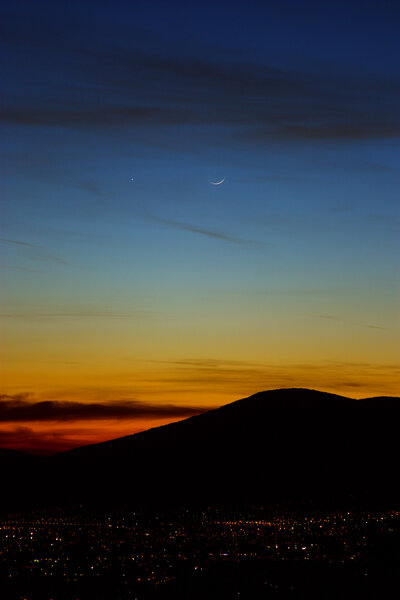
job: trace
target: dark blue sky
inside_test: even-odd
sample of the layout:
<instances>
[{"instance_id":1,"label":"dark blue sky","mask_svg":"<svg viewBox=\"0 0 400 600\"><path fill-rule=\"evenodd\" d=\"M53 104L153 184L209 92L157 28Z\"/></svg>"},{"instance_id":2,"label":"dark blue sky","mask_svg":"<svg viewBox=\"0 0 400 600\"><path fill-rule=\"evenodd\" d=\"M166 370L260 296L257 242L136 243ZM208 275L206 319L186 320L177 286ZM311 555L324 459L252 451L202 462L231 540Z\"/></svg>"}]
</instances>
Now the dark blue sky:
<instances>
[{"instance_id":1,"label":"dark blue sky","mask_svg":"<svg viewBox=\"0 0 400 600\"><path fill-rule=\"evenodd\" d=\"M396 36L399 20L399 4L392 1L314 1L220 2L151 1L129 1L45 2L41 0L34 2L2 2L6 29L15 42L21 34L54 39L51 48L53 53L62 52L62 42L67 38L72 42L99 45L124 43L157 53L161 51L170 54L180 51L210 59L220 52L236 53L245 60L278 65L309 64L326 66L327 62L342 68L346 65L369 72L393 74L396 64Z\"/></svg>"}]
</instances>

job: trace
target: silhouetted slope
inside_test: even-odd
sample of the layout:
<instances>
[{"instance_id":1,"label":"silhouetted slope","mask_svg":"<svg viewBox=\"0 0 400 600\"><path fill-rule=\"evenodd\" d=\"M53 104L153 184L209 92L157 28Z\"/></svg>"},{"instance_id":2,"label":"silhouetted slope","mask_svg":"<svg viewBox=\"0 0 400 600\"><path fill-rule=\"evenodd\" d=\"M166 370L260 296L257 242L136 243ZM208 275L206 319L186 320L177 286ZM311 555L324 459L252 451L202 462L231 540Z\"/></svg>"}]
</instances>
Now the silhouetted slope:
<instances>
[{"instance_id":1,"label":"silhouetted slope","mask_svg":"<svg viewBox=\"0 0 400 600\"><path fill-rule=\"evenodd\" d=\"M41 463L41 457L36 456L20 451L3 448L0 448L0 469L14 468L18 468L24 465L28 465L30 466Z\"/></svg>"},{"instance_id":2,"label":"silhouetted slope","mask_svg":"<svg viewBox=\"0 0 400 600\"><path fill-rule=\"evenodd\" d=\"M107 442L80 448L53 456L46 461L45 478L51 485L43 484L47 497L53 501L82 501L89 498L96 502L217 501L266 502L326 497L345 498L354 495L367 498L393 498L398 452L400 404L398 398L375 398L356 400L316 391L300 389L282 389L259 393L189 419Z\"/></svg>"},{"instance_id":3,"label":"silhouetted slope","mask_svg":"<svg viewBox=\"0 0 400 600\"><path fill-rule=\"evenodd\" d=\"M288 424L293 421L293 417L312 412L315 418L325 415L329 411L335 413L352 408L356 401L339 396L310 390L294 389L282 389L259 393L224 406L184 420L136 434L97 444L78 448L62 454L84 456L95 455L99 457L114 456L118 453L132 452L139 449L148 450L152 448L154 443L165 443L170 447L180 447L181 443L189 444L205 442L205 436L213 438L216 443L227 436L233 437L239 433L247 435L251 431L273 434L275 427L279 422Z\"/></svg>"},{"instance_id":4,"label":"silhouetted slope","mask_svg":"<svg viewBox=\"0 0 400 600\"><path fill-rule=\"evenodd\" d=\"M38 481L42 481L43 474L44 460L42 457L28 454L24 452L0 448L0 465L1 481L0 508L4 506L15 509L25 506L31 494L31 490L36 488Z\"/></svg>"}]
</instances>

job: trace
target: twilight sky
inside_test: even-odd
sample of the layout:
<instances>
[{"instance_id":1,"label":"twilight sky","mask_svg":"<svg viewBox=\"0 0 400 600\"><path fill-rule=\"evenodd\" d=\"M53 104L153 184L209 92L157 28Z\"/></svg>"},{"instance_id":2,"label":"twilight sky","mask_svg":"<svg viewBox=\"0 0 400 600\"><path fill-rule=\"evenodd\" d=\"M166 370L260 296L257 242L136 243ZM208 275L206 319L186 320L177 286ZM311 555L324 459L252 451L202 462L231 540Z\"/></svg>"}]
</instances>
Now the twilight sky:
<instances>
[{"instance_id":1,"label":"twilight sky","mask_svg":"<svg viewBox=\"0 0 400 600\"><path fill-rule=\"evenodd\" d=\"M2 64L1 151L2 171L0 250L1 301L0 314L1 337L0 446L44 452L108 439L188 416L262 390L280 387L311 387L354 397L399 394L399 210L398 195L399 82L398 73L400 10L397 1L216 1L140 0L88 1L5 0L2 4ZM220 186L209 184L226 178Z\"/></svg>"}]
</instances>

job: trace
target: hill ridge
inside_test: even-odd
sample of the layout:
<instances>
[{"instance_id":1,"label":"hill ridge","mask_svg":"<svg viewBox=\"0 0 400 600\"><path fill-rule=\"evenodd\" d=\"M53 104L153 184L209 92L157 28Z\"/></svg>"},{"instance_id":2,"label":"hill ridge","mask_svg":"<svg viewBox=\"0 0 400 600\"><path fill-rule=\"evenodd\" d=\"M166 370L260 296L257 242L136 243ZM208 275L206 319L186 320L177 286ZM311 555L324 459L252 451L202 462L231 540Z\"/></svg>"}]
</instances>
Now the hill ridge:
<instances>
[{"instance_id":1,"label":"hill ridge","mask_svg":"<svg viewBox=\"0 0 400 600\"><path fill-rule=\"evenodd\" d=\"M100 503L205 502L223 501L264 502L297 501L301 498L336 497L361 497L370 499L378 496L385 501L399 499L395 484L399 453L400 427L400 399L395 397L363 399L359 400L304 388L279 388L257 393L189 418L134 434L56 454L38 462L36 468L21 461L19 483L15 484L15 460L4 478L6 491L14 502L23 499L33 503L35 495L41 503ZM31 492L27 499L26 489Z\"/></svg>"}]
</instances>

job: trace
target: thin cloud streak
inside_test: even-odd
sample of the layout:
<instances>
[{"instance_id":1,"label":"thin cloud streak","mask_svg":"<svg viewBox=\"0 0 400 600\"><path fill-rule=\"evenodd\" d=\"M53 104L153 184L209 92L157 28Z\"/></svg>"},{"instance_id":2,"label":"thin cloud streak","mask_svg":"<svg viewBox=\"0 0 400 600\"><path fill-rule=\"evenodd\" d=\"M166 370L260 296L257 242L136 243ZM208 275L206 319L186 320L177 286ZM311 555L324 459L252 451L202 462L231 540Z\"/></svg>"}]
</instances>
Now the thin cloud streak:
<instances>
[{"instance_id":1,"label":"thin cloud streak","mask_svg":"<svg viewBox=\"0 0 400 600\"><path fill-rule=\"evenodd\" d=\"M69 263L55 255L44 247L43 246L30 243L23 241L5 238L0 238L0 243L2 243L16 247L19 247L26 250L25 254L27 258L38 261L43 262L53 262L64 265L69 265Z\"/></svg>"},{"instance_id":2,"label":"thin cloud streak","mask_svg":"<svg viewBox=\"0 0 400 600\"><path fill-rule=\"evenodd\" d=\"M52 77L42 84L42 98L34 97L27 92L24 97L5 96L0 118L4 123L17 125L106 129L112 127L143 126L147 127L183 125L228 125L234 129L229 135L247 142L263 142L269 140L357 140L395 137L400 133L397 112L399 89L398 82L375 76L363 76L358 73L309 73L257 64L219 60L217 55L213 61L201 60L188 56L165 57L160 54L143 52L143 32L137 29L130 30L130 39L121 39L120 46L108 44L104 29L97 24L91 31L90 43L85 25L74 22L74 36L69 36L69 27L52 22L52 27L22 22L20 13L9 16L3 37L10 57L17 68L21 65L21 53L28 52L36 69L60 73L56 84ZM66 107L64 97L72 91L80 98L79 102ZM57 53L51 51L56 45Z\"/></svg>"},{"instance_id":3,"label":"thin cloud streak","mask_svg":"<svg viewBox=\"0 0 400 600\"><path fill-rule=\"evenodd\" d=\"M209 229L207 229L191 224L186 223L171 219L159 217L148 214L142 214L141 217L147 221L169 226L174 229L188 232L213 238L218 240L241 245L252 244L253 242L237 238L233 236Z\"/></svg>"},{"instance_id":4,"label":"thin cloud streak","mask_svg":"<svg viewBox=\"0 0 400 600\"><path fill-rule=\"evenodd\" d=\"M215 395L221 394L233 400L263 390L284 387L298 387L315 388L342 393L346 391L347 382L358 381L365 396L384 392L390 395L398 389L399 373L399 366L392 364L322 361L303 363L287 363L283 365L245 361L237 361L209 358L184 358L180 360L165 362L165 368L160 368L159 372L150 378L151 387L147 386L151 390L156 382L164 390L174 389L174 393L188 398L194 395L203 397L208 394ZM146 385L137 384L138 392L146 394ZM337 384L337 374L339 370L343 379L339 388ZM119 379L124 379L122 373Z\"/></svg>"},{"instance_id":5,"label":"thin cloud streak","mask_svg":"<svg viewBox=\"0 0 400 600\"><path fill-rule=\"evenodd\" d=\"M137 103L137 99L133 98L129 106L110 105L97 109L90 106L69 110L56 107L45 108L26 105L22 107L6 106L0 111L0 121L9 125L108 129L112 127L140 126L207 125L226 125L234 127L233 138L238 141L253 142L262 142L270 140L354 140L395 138L399 136L399 128L394 119L380 113L376 106L364 107L365 117L357 115L352 108L339 101L336 107L329 107L330 99L328 95L314 98L311 90L306 95L302 109L293 100L297 93L297 85L289 80L289 87L293 88L292 95L288 96L284 94L277 96L264 89L258 90L259 102L255 103L249 97L245 98L236 90L237 104L226 104L230 100L216 96L212 104L206 102L201 104L194 88L192 97L188 96L186 100L186 108L159 106L148 108ZM278 106L279 101L287 104L288 108L281 115ZM268 79L261 87L269 88ZM359 104L365 101L360 97ZM178 88L177 95L181 93ZM264 105L260 106L264 99Z\"/></svg>"},{"instance_id":6,"label":"thin cloud streak","mask_svg":"<svg viewBox=\"0 0 400 600\"><path fill-rule=\"evenodd\" d=\"M80 189L91 194L99 197L103 197L105 195L104 194L99 184L93 181L80 181L76 184L79 189Z\"/></svg>"},{"instance_id":7,"label":"thin cloud streak","mask_svg":"<svg viewBox=\"0 0 400 600\"><path fill-rule=\"evenodd\" d=\"M74 440L71 434L69 439L63 432L57 432L53 431L47 432L42 431L38 432L32 428L24 426L18 426L11 429L0 430L0 448L4 448L38 454L51 454L57 451L67 450L74 446L81 445Z\"/></svg>"},{"instance_id":8,"label":"thin cloud streak","mask_svg":"<svg viewBox=\"0 0 400 600\"><path fill-rule=\"evenodd\" d=\"M339 321L343 321L344 320L340 318L332 315L318 315L319 318L329 320Z\"/></svg>"},{"instance_id":9,"label":"thin cloud streak","mask_svg":"<svg viewBox=\"0 0 400 600\"><path fill-rule=\"evenodd\" d=\"M39 245L32 244L27 242L16 240L5 238L0 238L0 242L15 245L27 247L35 249L43 249L43 247Z\"/></svg>"},{"instance_id":10,"label":"thin cloud streak","mask_svg":"<svg viewBox=\"0 0 400 600\"><path fill-rule=\"evenodd\" d=\"M321 319L330 320L344 323L349 322L344 319L337 317L333 315L316 315ZM366 324L356 323L357 325L372 329L382 330L386 329L384 327L371 324Z\"/></svg>"},{"instance_id":11,"label":"thin cloud streak","mask_svg":"<svg viewBox=\"0 0 400 600\"><path fill-rule=\"evenodd\" d=\"M15 270L32 273L44 273L46 272L38 269L32 269L30 268L13 265L8 265L0 264L0 269L8 269Z\"/></svg>"},{"instance_id":12,"label":"thin cloud streak","mask_svg":"<svg viewBox=\"0 0 400 600\"><path fill-rule=\"evenodd\" d=\"M0 431L0 448L4 448L22 451L39 455L50 455L56 452L60 452L84 445L95 443L109 439L110 433L105 429L96 428L95 430L81 426L77 429L75 423L67 424L64 423L55 429L53 425L49 430L41 429L37 430L37 423L34 427L20 426L16 426L9 429L9 424L4 426L8 428ZM128 433L135 433L135 431L131 431Z\"/></svg>"},{"instance_id":13,"label":"thin cloud streak","mask_svg":"<svg viewBox=\"0 0 400 600\"><path fill-rule=\"evenodd\" d=\"M135 400L119 400L106 403L102 402L88 403L72 401L50 401L30 402L28 394L18 394L14 395L0 395L0 422L12 422L53 421L98 420L110 419L121 420L140 418L157 419L161 418L186 417L204 412L204 408L193 406L181 406L170 404L149 404Z\"/></svg>"},{"instance_id":14,"label":"thin cloud streak","mask_svg":"<svg viewBox=\"0 0 400 600\"><path fill-rule=\"evenodd\" d=\"M0 318L16 319L21 318L31 319L62 318L116 318L138 318L142 319L151 317L152 318L159 316L160 313L144 311L125 311L107 310L85 309L79 309L69 309L53 311L46 310L42 311L41 310L28 312L0 313Z\"/></svg>"}]
</instances>

